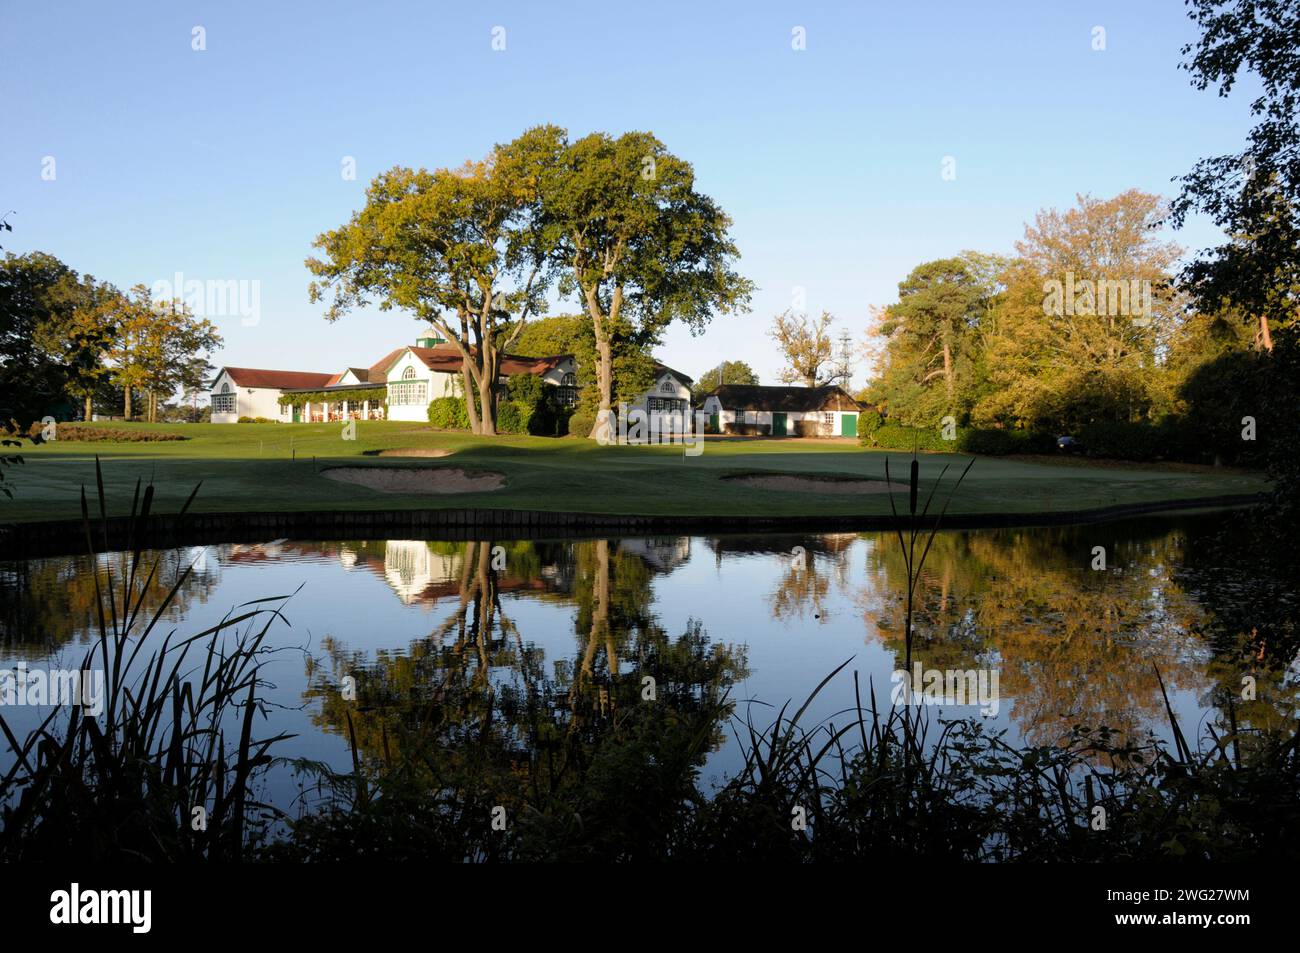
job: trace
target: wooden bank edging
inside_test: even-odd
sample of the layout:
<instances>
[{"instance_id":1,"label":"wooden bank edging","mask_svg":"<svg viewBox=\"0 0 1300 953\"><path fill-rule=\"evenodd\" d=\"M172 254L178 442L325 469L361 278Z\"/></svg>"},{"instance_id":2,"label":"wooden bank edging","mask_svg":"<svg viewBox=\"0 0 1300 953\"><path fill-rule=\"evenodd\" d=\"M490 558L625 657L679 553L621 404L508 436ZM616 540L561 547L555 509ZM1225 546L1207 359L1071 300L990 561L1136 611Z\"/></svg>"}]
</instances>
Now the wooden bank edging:
<instances>
[{"instance_id":1,"label":"wooden bank edging","mask_svg":"<svg viewBox=\"0 0 1300 953\"><path fill-rule=\"evenodd\" d=\"M733 516L651 516L496 509L413 510L316 512L312 511L229 513L152 514L143 542L148 548L264 541L288 538L311 540L400 538L400 534L420 536L435 532L440 539L478 539L487 534L494 537L533 538L617 534L705 534L709 533L866 531L893 528L891 515ZM941 523L944 529L1050 526L1084 524L1179 510L1252 506L1264 501L1261 493L1118 505L1090 510L1034 513L948 514ZM13 559L84 553L86 537L80 520L0 524L0 558ZM108 519L108 550L128 549L129 520L123 516ZM92 540L97 549L105 548L101 521L92 518Z\"/></svg>"}]
</instances>

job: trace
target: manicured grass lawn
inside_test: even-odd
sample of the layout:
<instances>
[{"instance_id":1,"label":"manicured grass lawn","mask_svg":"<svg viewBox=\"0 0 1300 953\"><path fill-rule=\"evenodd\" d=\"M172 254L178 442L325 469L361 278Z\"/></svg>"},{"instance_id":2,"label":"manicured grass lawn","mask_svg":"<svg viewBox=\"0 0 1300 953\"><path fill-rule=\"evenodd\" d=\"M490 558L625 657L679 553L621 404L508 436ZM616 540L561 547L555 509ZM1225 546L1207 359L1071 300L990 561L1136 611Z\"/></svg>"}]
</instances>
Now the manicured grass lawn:
<instances>
[{"instance_id":1,"label":"manicured grass lawn","mask_svg":"<svg viewBox=\"0 0 1300 953\"><path fill-rule=\"evenodd\" d=\"M895 478L906 475L908 454L860 450L854 441L708 440L701 456L684 456L680 447L602 447L589 440L518 437L483 438L437 431L416 423L358 421L355 441L342 440L340 424L147 425L115 423L104 426L165 430L191 436L191 440L159 442L57 442L21 450L27 465L7 469L15 499L0 502L0 522L78 519L80 487L85 484L93 500L95 454L102 460L111 515L127 512L137 477L155 482L157 512L176 512L197 482L202 481L196 511L358 510L412 508L498 508L648 515L784 515L888 513L890 504L885 494L831 496L753 489L722 479L735 473L840 474L883 480L886 455L892 457ZM1117 468L980 457L954 498L950 513L1034 512L1093 509L1113 505L1256 492L1266 487L1261 475L1236 471ZM455 467L500 471L508 485L497 492L436 496L386 494L320 477L318 469L336 465ZM363 457L364 450L435 446L455 452L435 460ZM951 480L969 458L958 454L926 454L921 457L922 481L927 485L947 463Z\"/></svg>"}]
</instances>

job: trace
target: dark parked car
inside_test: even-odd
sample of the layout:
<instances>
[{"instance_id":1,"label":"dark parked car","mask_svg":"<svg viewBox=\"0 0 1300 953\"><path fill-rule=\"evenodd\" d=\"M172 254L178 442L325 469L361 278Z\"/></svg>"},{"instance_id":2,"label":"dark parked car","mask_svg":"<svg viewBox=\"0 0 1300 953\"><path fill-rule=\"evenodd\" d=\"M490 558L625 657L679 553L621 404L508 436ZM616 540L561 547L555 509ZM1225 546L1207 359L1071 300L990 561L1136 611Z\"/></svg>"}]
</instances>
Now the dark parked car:
<instances>
[{"instance_id":1,"label":"dark parked car","mask_svg":"<svg viewBox=\"0 0 1300 953\"><path fill-rule=\"evenodd\" d=\"M1058 450L1064 453L1080 453L1084 452L1084 446L1082 442L1073 436L1064 435L1058 437L1056 443Z\"/></svg>"}]
</instances>

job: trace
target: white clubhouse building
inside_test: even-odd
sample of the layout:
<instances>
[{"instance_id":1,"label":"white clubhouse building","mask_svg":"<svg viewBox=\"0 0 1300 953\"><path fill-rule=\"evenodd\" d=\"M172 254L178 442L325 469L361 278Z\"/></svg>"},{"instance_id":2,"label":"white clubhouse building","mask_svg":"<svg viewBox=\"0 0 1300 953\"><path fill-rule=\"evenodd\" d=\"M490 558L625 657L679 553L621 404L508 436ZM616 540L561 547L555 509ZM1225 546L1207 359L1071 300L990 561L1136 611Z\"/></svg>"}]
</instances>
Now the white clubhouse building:
<instances>
[{"instance_id":1,"label":"white clubhouse building","mask_svg":"<svg viewBox=\"0 0 1300 953\"><path fill-rule=\"evenodd\" d=\"M396 348L370 367L349 367L338 373L292 371L223 366L211 384L212 423L236 423L242 418L259 418L280 422L323 422L354 419L381 419L426 422L431 400L462 395L462 358L455 346L427 331L414 345ZM501 359L499 385L504 386L509 378L521 374L537 375L548 385L557 388L561 402L571 404L577 401L576 364L572 354L533 358L505 354ZM691 378L657 363L655 384L632 405L648 411L688 413L691 401ZM282 396L299 398L281 403Z\"/></svg>"}]
</instances>

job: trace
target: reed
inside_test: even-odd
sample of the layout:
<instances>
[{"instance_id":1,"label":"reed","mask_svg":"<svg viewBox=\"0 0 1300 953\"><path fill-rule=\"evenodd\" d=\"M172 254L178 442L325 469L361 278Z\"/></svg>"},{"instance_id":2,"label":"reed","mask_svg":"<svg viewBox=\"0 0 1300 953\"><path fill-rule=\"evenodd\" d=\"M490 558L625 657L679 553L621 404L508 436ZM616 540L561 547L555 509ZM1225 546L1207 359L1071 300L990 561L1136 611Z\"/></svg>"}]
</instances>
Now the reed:
<instances>
[{"instance_id":1,"label":"reed","mask_svg":"<svg viewBox=\"0 0 1300 953\"><path fill-rule=\"evenodd\" d=\"M161 558L146 559L144 545L155 489L137 482L129 519L130 549L121 575L101 586L96 573L97 633L81 664L82 672L103 671L103 709L97 716L86 711L84 703L56 708L21 741L1 715L0 727L14 759L0 780L0 858L7 860L239 860L279 813L253 796L255 779L272 763L271 749L290 735L255 737L254 724L263 707L258 695L259 671L269 626L283 618L279 608L287 596L262 599L243 605L216 625L181 640L161 633L163 617L194 569L187 565L152 612L146 609L145 594L160 568ZM96 458L96 491L103 548L108 549L108 519L102 471ZM94 525L84 487L80 498L86 549L95 559ZM182 517L200 490L197 485L181 510Z\"/></svg>"}]
</instances>

